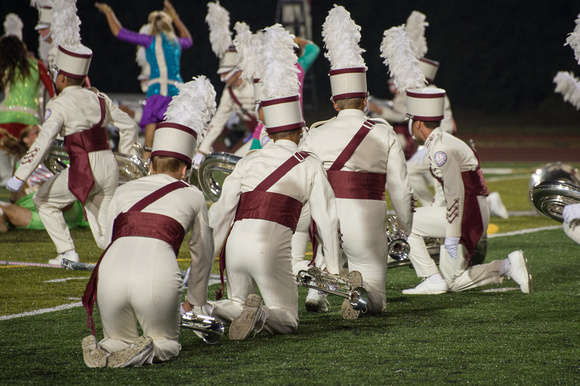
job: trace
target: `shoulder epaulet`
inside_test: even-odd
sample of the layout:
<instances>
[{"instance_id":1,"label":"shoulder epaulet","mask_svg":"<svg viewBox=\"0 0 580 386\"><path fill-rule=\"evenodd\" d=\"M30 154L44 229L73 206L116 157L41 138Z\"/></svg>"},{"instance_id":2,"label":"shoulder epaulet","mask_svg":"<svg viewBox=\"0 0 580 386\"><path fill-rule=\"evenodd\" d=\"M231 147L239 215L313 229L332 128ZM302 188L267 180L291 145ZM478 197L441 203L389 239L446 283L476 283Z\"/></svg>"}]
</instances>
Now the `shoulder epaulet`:
<instances>
[{"instance_id":1,"label":"shoulder epaulet","mask_svg":"<svg viewBox=\"0 0 580 386\"><path fill-rule=\"evenodd\" d=\"M337 118L335 117L332 118L324 121L320 121L315 123L310 126L310 130L320 126L333 120Z\"/></svg>"}]
</instances>

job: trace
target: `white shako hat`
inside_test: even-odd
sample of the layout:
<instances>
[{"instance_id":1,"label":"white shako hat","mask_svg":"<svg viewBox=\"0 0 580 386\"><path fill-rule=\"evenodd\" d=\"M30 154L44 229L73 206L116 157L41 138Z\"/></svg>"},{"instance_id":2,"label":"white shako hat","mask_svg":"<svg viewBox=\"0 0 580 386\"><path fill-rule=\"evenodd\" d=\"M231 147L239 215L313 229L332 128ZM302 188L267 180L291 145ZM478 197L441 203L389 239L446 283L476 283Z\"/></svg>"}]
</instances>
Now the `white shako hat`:
<instances>
[{"instance_id":1,"label":"white shako hat","mask_svg":"<svg viewBox=\"0 0 580 386\"><path fill-rule=\"evenodd\" d=\"M23 22L17 14L13 13L6 14L5 22L3 23L5 35L8 36L16 36L19 40L23 40L22 30L23 26Z\"/></svg>"},{"instance_id":2,"label":"white shako hat","mask_svg":"<svg viewBox=\"0 0 580 386\"><path fill-rule=\"evenodd\" d=\"M363 98L368 96L367 87L366 72L367 68L361 54L365 51L359 47L359 42L361 37L360 30L360 26L356 25L344 7L335 5L329 12L323 25L322 35L327 49L325 55L329 60L331 65L331 69L329 73L331 86L332 98L333 101L348 98L359 97Z\"/></svg>"},{"instance_id":3,"label":"white shako hat","mask_svg":"<svg viewBox=\"0 0 580 386\"><path fill-rule=\"evenodd\" d=\"M52 22L53 18L53 14L52 5L50 0L31 0L30 5L38 9L39 14L38 18L38 22L36 26L35 25L35 30L37 30L51 27Z\"/></svg>"},{"instance_id":4,"label":"white shako hat","mask_svg":"<svg viewBox=\"0 0 580 386\"><path fill-rule=\"evenodd\" d=\"M219 59L219 67L217 73L221 74L229 72L233 70L237 67L238 57L238 53L232 42L230 27L230 19L229 12L216 1L208 3L208 12L205 19L209 27L209 37L212 50Z\"/></svg>"},{"instance_id":5,"label":"white shako hat","mask_svg":"<svg viewBox=\"0 0 580 386\"><path fill-rule=\"evenodd\" d=\"M267 132L271 134L298 129L305 127L300 104L298 70L295 65L297 58L294 48L295 48L294 36L287 31L279 24L264 29L262 40L263 46L260 54L262 66L258 74L262 86L263 98L261 102Z\"/></svg>"},{"instance_id":6,"label":"white shako hat","mask_svg":"<svg viewBox=\"0 0 580 386\"><path fill-rule=\"evenodd\" d=\"M407 90L406 95L407 115L411 117L413 120L428 121L439 121L443 119L444 115L444 102L446 93L443 89L431 87L423 87L425 88Z\"/></svg>"},{"instance_id":7,"label":"white shako hat","mask_svg":"<svg viewBox=\"0 0 580 386\"><path fill-rule=\"evenodd\" d=\"M216 110L216 93L214 87L205 76L200 76L184 84L178 84L179 93L173 97L167 108L164 122L157 124L154 135L151 157L160 156L170 156L184 161L187 165L191 165L193 156L207 129L208 124Z\"/></svg>"},{"instance_id":8,"label":"white shako hat","mask_svg":"<svg viewBox=\"0 0 580 386\"><path fill-rule=\"evenodd\" d=\"M57 70L61 73L71 78L82 79L87 76L92 56L92 50L81 44L80 29L81 22L77 15L76 0L53 0L53 18L51 27L52 35L54 42L58 47L55 65Z\"/></svg>"},{"instance_id":9,"label":"white shako hat","mask_svg":"<svg viewBox=\"0 0 580 386\"><path fill-rule=\"evenodd\" d=\"M242 72L242 78L248 83L253 84L254 96L255 102L260 103L264 98L262 87L258 74L262 66L261 53L263 46L263 32L259 31L253 34L246 23L241 22L237 22L234 27L236 34L233 43L238 52L238 61L237 66Z\"/></svg>"},{"instance_id":10,"label":"white shako hat","mask_svg":"<svg viewBox=\"0 0 580 386\"><path fill-rule=\"evenodd\" d=\"M424 75L426 79L429 83L433 83L434 80L440 64L437 61L425 58L421 58L420 60L419 58L419 67L421 71Z\"/></svg>"}]
</instances>

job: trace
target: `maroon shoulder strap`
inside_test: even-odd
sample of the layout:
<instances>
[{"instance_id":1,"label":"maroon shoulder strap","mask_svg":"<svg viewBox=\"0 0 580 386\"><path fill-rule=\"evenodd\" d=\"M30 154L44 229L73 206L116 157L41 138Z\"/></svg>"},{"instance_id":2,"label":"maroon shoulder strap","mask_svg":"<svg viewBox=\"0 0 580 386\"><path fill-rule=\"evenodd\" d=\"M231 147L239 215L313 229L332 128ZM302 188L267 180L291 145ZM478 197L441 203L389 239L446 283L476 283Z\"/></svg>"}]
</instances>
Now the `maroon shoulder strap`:
<instances>
[{"instance_id":1,"label":"maroon shoulder strap","mask_svg":"<svg viewBox=\"0 0 580 386\"><path fill-rule=\"evenodd\" d=\"M190 186L182 180L176 181L161 188L155 191L142 199L132 206L128 211L140 211L152 203L156 201L167 194L175 190L180 188Z\"/></svg>"},{"instance_id":2,"label":"maroon shoulder strap","mask_svg":"<svg viewBox=\"0 0 580 386\"><path fill-rule=\"evenodd\" d=\"M304 161L309 154L305 152L296 152L286 161L271 174L258 185L254 190L257 191L266 191L296 165Z\"/></svg>"},{"instance_id":3,"label":"maroon shoulder strap","mask_svg":"<svg viewBox=\"0 0 580 386\"><path fill-rule=\"evenodd\" d=\"M363 124L359 130L348 144L329 169L330 170L341 170L344 165L351 157L354 152L369 132L374 127L375 123L368 119L363 123Z\"/></svg>"},{"instance_id":4,"label":"maroon shoulder strap","mask_svg":"<svg viewBox=\"0 0 580 386\"><path fill-rule=\"evenodd\" d=\"M104 122L106 114L106 104L105 99L101 94L97 94L99 101L101 113L101 117L99 122L95 125L92 127L102 127L103 122Z\"/></svg>"}]
</instances>

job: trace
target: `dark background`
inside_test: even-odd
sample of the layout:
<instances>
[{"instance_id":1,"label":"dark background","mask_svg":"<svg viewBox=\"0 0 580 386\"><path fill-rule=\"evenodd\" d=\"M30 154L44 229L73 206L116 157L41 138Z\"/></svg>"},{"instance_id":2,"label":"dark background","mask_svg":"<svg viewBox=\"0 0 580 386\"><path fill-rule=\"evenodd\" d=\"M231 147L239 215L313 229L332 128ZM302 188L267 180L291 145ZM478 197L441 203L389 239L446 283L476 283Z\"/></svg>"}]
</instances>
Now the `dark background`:
<instances>
[{"instance_id":1,"label":"dark background","mask_svg":"<svg viewBox=\"0 0 580 386\"><path fill-rule=\"evenodd\" d=\"M324 56L321 27L328 12L334 4L343 5L362 29L361 47L366 50L364 56L368 69L368 87L371 94L380 98L390 98L387 87L388 71L382 61L379 48L384 30L404 23L411 12L417 10L425 14L430 25L426 31L429 58L438 60L441 64L435 83L448 91L458 125L463 130L477 130L478 125L494 119L525 131L526 126L549 126L549 131L576 134L574 130L580 120L580 114L558 94L554 93L553 79L558 71L571 71L580 75L580 70L572 49L564 45L567 35L574 30L575 20L580 12L580 0L494 0L486 1L452 0L364 0L350 1L312 0L313 40L323 49L312 69L315 89L305 92L306 123L331 117L334 113L328 101L330 90L328 79L329 62ZM140 70L135 61L135 46L114 39L110 32L104 15L97 11L93 1L77 0L78 14L82 21L81 30L82 42L95 51L89 75L93 85L107 93L140 93L136 78ZM205 22L208 2L196 0L174 0L173 4L194 38L194 47L182 53L182 75L185 81L202 74L208 76L220 95L222 86L216 74L218 62L210 47L208 26ZM253 31L274 24L278 4L277 0L221 0L221 4L230 12L232 30L236 21L245 21ZM146 22L148 13L164 6L161 0L114 0L109 2L124 27L136 31ZM0 6L2 21L8 12L17 13L24 21L24 39L30 50L37 52L38 40L34 27L37 20L37 11L25 0L3 0Z\"/></svg>"}]
</instances>

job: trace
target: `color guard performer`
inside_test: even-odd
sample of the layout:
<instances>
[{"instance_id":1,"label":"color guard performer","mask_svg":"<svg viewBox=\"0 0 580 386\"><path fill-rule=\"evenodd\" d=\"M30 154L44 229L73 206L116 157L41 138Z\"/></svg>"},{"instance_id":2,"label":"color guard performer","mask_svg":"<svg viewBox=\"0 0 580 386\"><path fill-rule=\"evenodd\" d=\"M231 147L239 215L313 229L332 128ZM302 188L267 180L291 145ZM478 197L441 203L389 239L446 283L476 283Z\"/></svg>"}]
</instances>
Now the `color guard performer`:
<instances>
[{"instance_id":1,"label":"color guard performer","mask_svg":"<svg viewBox=\"0 0 580 386\"><path fill-rule=\"evenodd\" d=\"M412 223L412 194L407 182L406 164L402 149L392 128L383 120L369 120L364 111L367 104L366 67L357 43L360 39L360 27L355 25L348 12L341 6L336 6L329 13L323 26L323 34L331 65L330 76L333 105L338 112L337 117L325 122L313 125L305 138L302 149L316 153L323 162L336 197L338 214L342 236L343 255L347 258L349 271L358 270L362 275L362 285L368 291L370 300L368 314L376 314L382 312L386 306L385 286L387 263L387 241L386 228L387 206L385 200L385 191L388 186L392 203L397 214L398 223L402 230L410 231ZM343 317L348 319L358 317L360 311L354 311L347 299L342 305ZM311 203L310 209L315 210L315 204Z\"/></svg>"},{"instance_id":2,"label":"color guard performer","mask_svg":"<svg viewBox=\"0 0 580 386\"><path fill-rule=\"evenodd\" d=\"M123 112L105 95L81 87L89 69L93 51L80 43L79 20L76 14L76 3L71 0L62 2L62 9L53 8L55 19L69 17L74 20L60 20L59 24L68 28L55 28L57 23L53 23L53 37L58 45L58 53L56 59L57 74L55 80L55 87L59 95L49 102L40 134L24 157L16 173L7 183L7 188L12 191L19 191L24 183L48 154L57 135L65 136L65 146L71 161L69 167L49 180L39 189L34 198L34 203L41 219L58 252L58 256L48 264L60 265L63 257L77 263L79 259L61 210L78 199L84 206L95 241L100 248L105 249L105 226L108 207L119 181L117 161L110 148L106 132L107 125L112 124L119 128L121 137L119 146L122 153L136 154L133 144L137 141L139 127L127 114Z\"/></svg>"},{"instance_id":3,"label":"color guard performer","mask_svg":"<svg viewBox=\"0 0 580 386\"><path fill-rule=\"evenodd\" d=\"M292 36L280 26L276 25L265 30L263 56L264 70L260 77L264 94L262 104L266 126L272 141L266 147L246 155L237 164L233 172L225 179L220 200L209 209L210 224L214 230L214 246L223 246L221 260L227 274L228 299L215 302L214 316L231 323L229 334L230 339L244 339L253 331L258 332L262 329L271 333L289 334L296 331L298 324L298 293L291 263L291 240L303 205L310 201L312 218L317 222L322 245L321 252L326 257L327 269L331 274L338 274L338 225L334 197L321 162L313 154L300 151L297 146L304 125L300 105ZM260 296L256 294L256 285L260 290L266 306L262 306Z\"/></svg>"},{"instance_id":4,"label":"color guard performer","mask_svg":"<svg viewBox=\"0 0 580 386\"><path fill-rule=\"evenodd\" d=\"M85 363L90 367L117 367L138 366L171 359L180 353L179 335L181 280L176 257L185 234L191 230L191 236L188 243L191 257L187 294L183 307L187 311L195 307L209 314L206 302L209 277L214 255L212 235L208 222L206 202L201 191L183 181L191 165L191 158L210 118L215 110L215 92L210 82L204 76L180 86L179 96L174 97L167 110L166 121L158 124L155 132L152 153L152 175L132 181L118 188L111 204L107 226L107 240L111 242L96 266L83 298L83 303L90 316L96 295L105 338L98 343L94 335L85 336L82 343ZM137 322L144 334L139 336Z\"/></svg>"}]
</instances>

